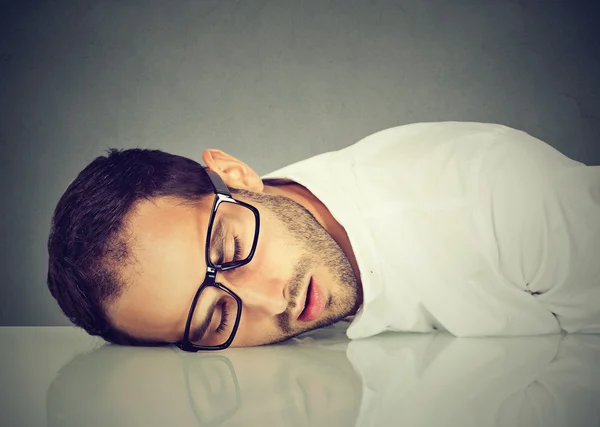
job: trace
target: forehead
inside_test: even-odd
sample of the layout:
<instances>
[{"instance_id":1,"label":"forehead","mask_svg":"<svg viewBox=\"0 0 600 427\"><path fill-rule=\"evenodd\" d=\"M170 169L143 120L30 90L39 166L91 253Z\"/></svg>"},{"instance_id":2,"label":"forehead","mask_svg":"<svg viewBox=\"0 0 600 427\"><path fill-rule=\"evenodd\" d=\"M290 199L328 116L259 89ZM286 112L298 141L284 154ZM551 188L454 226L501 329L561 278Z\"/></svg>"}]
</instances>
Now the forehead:
<instances>
[{"instance_id":1,"label":"forehead","mask_svg":"<svg viewBox=\"0 0 600 427\"><path fill-rule=\"evenodd\" d=\"M109 309L109 315L116 326L139 338L179 340L181 336L191 301L195 292L204 280L205 270L205 262L204 251L207 229L213 197L207 197L197 202L187 203L171 198L160 198L140 202L128 218L127 229L131 244L131 253L134 260L123 272L127 285L121 296Z\"/></svg>"}]
</instances>

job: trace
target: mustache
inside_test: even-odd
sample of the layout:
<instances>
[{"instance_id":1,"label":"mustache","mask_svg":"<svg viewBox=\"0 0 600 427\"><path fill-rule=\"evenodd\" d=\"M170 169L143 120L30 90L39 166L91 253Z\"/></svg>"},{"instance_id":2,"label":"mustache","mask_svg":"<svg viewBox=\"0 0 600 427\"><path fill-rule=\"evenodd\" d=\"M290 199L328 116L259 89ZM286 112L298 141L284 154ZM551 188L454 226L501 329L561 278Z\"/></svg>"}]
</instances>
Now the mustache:
<instances>
[{"instance_id":1,"label":"mustache","mask_svg":"<svg viewBox=\"0 0 600 427\"><path fill-rule=\"evenodd\" d=\"M299 261L294 268L292 276L287 286L289 290L289 298L287 310L276 316L276 322L283 333L288 334L292 333L291 320L293 310L302 303L297 299L300 292L303 287L305 278L311 265L309 257L304 255Z\"/></svg>"}]
</instances>

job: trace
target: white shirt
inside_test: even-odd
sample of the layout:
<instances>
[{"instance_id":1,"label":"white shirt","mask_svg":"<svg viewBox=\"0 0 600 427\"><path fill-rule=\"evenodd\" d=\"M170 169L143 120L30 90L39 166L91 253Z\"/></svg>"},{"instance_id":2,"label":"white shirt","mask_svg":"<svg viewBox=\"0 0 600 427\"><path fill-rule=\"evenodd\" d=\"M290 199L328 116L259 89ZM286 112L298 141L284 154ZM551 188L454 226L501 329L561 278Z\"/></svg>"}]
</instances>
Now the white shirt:
<instances>
[{"instance_id":1,"label":"white shirt","mask_svg":"<svg viewBox=\"0 0 600 427\"><path fill-rule=\"evenodd\" d=\"M264 177L291 179L311 191L346 230L358 263L363 289L363 304L346 332L350 339L363 338L387 331L426 332L444 329L457 336L534 335L564 331L600 333L600 166L588 166L568 158L549 145L525 133L500 125L473 123L444 122L407 125L378 132L345 149L322 154L283 168Z\"/></svg>"}]
</instances>

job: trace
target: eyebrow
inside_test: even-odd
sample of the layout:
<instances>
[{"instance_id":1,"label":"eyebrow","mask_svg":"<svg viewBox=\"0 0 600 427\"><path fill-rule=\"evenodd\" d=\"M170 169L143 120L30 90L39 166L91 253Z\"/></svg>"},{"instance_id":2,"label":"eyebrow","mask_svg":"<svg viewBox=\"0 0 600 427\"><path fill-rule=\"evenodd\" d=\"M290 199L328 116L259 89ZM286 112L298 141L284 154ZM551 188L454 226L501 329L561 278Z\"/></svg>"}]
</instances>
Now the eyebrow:
<instances>
[{"instance_id":1,"label":"eyebrow","mask_svg":"<svg viewBox=\"0 0 600 427\"><path fill-rule=\"evenodd\" d=\"M223 222L221 218L219 219L214 227L214 231L212 233L212 238L210 244L210 249L214 248L216 250L217 258L218 263L222 263L224 255L224 243L225 235L224 228L222 222Z\"/></svg>"},{"instance_id":2,"label":"eyebrow","mask_svg":"<svg viewBox=\"0 0 600 427\"><path fill-rule=\"evenodd\" d=\"M214 226L214 230L211 232L212 236L210 243L209 249L215 248L218 262L222 264L224 255L223 251L225 235L221 217L219 218ZM211 303L201 324L191 330L189 337L190 341L198 341L203 338L209 326L213 316L215 308L219 300L216 300Z\"/></svg>"}]
</instances>

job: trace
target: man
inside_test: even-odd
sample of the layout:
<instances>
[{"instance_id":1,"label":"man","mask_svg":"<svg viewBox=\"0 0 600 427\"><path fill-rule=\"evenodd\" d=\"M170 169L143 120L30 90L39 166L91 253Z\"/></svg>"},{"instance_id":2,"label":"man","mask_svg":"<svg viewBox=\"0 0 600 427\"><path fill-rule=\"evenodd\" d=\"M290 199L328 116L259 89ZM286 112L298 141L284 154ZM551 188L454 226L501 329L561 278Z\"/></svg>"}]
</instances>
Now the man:
<instances>
[{"instance_id":1,"label":"man","mask_svg":"<svg viewBox=\"0 0 600 427\"><path fill-rule=\"evenodd\" d=\"M448 122L407 125L378 132L345 149L316 156L260 178L247 164L214 148L202 153L208 170L191 160L157 151L141 150L114 151L91 162L68 188L56 208L49 243L49 288L67 316L77 325L114 343L149 345L172 342L189 351L275 343L355 314L347 333L350 338L364 338L387 330L422 332L445 330L457 336L533 335L563 332L600 333L600 167L575 162L533 136L499 125Z\"/></svg>"}]
</instances>

